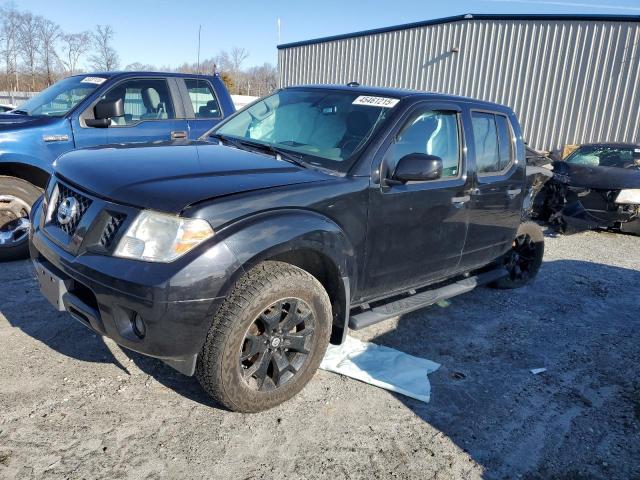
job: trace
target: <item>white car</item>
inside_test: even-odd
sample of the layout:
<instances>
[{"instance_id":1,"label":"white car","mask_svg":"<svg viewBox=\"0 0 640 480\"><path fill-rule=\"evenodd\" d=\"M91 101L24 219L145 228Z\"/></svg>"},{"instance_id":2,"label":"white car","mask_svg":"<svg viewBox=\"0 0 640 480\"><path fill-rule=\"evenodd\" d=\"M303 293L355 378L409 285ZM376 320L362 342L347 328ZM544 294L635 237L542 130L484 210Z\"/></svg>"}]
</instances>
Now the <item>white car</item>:
<instances>
[{"instance_id":1,"label":"white car","mask_svg":"<svg viewBox=\"0 0 640 480\"><path fill-rule=\"evenodd\" d=\"M14 105L8 104L0 104L0 113L2 113L7 112L16 108L18 108Z\"/></svg>"}]
</instances>

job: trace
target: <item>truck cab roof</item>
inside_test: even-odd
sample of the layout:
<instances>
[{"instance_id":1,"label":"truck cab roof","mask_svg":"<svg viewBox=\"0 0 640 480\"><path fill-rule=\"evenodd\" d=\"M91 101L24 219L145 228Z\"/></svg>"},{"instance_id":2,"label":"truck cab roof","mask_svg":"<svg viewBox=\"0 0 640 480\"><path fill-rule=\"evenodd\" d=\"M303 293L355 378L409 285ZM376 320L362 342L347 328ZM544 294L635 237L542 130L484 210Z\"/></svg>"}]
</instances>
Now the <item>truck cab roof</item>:
<instances>
[{"instance_id":1,"label":"truck cab roof","mask_svg":"<svg viewBox=\"0 0 640 480\"><path fill-rule=\"evenodd\" d=\"M81 74L72 75L78 77L87 77L96 76L109 79L116 78L123 78L132 76L141 77L152 77L159 76L188 78L199 77L208 78L215 77L219 77L219 73L209 74L183 73L177 72L147 71L123 70L125 71L103 71L85 72Z\"/></svg>"},{"instance_id":2,"label":"truck cab roof","mask_svg":"<svg viewBox=\"0 0 640 480\"><path fill-rule=\"evenodd\" d=\"M284 89L311 89L344 91L361 93L362 95L383 96L401 99L428 100L462 102L472 103L480 107L485 107L491 110L507 111L512 112L510 108L498 103L490 102L468 97L437 92L433 92L418 90L369 86L352 83L350 84L323 84L301 85L286 87Z\"/></svg>"}]
</instances>

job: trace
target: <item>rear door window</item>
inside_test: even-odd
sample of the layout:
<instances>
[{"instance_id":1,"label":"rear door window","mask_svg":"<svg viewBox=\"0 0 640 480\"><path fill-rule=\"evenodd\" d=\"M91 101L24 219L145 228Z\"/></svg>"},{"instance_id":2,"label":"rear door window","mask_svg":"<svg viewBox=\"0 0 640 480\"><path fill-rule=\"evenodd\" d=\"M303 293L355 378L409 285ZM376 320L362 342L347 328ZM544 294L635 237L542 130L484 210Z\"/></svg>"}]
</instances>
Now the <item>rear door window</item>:
<instances>
[{"instance_id":1,"label":"rear door window","mask_svg":"<svg viewBox=\"0 0 640 480\"><path fill-rule=\"evenodd\" d=\"M186 88L187 88L194 113L196 119L209 118L221 118L221 111L216 97L214 91L209 82L201 79L185 79Z\"/></svg>"},{"instance_id":2,"label":"rear door window","mask_svg":"<svg viewBox=\"0 0 640 480\"><path fill-rule=\"evenodd\" d=\"M479 175L487 175L496 174L503 171L510 166L513 160L513 147L512 136L508 118L503 115L484 112L473 111L471 115L475 149L476 155L476 168Z\"/></svg>"}]
</instances>

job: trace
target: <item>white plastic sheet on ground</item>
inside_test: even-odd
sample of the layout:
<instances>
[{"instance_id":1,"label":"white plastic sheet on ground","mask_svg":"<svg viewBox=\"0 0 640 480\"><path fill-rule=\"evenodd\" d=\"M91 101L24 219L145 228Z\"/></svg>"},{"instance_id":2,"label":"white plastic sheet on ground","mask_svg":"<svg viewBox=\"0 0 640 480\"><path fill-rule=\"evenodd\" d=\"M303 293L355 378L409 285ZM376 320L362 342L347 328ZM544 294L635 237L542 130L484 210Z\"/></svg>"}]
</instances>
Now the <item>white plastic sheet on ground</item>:
<instances>
[{"instance_id":1,"label":"white plastic sheet on ground","mask_svg":"<svg viewBox=\"0 0 640 480\"><path fill-rule=\"evenodd\" d=\"M322 362L320 368L356 379L366 383L411 397L429 403L431 389L427 375L438 369L440 365L432 361L410 355L395 349L359 340L348 336L342 346L330 345Z\"/></svg>"}]
</instances>

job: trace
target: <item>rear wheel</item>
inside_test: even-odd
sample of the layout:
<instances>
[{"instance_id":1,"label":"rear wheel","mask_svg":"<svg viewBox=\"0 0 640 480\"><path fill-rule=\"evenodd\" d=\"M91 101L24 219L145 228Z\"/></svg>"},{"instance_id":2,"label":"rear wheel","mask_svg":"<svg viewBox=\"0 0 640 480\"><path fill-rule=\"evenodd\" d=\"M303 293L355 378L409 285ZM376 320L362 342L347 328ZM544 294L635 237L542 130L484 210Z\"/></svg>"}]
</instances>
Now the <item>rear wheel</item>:
<instances>
[{"instance_id":1,"label":"rear wheel","mask_svg":"<svg viewBox=\"0 0 640 480\"><path fill-rule=\"evenodd\" d=\"M321 284L307 272L289 264L268 261L256 266L238 282L219 310L214 320L199 358L196 373L198 379L207 392L219 402L234 411L255 412L271 408L291 398L303 388L317 370L328 345L331 326L331 308L328 296Z\"/></svg>"},{"instance_id":2,"label":"rear wheel","mask_svg":"<svg viewBox=\"0 0 640 480\"><path fill-rule=\"evenodd\" d=\"M17 259L26 257L28 253L28 239L30 227L29 218L32 205L41 194L41 190L27 181L14 177L0 176L0 261Z\"/></svg>"},{"instance_id":3,"label":"rear wheel","mask_svg":"<svg viewBox=\"0 0 640 480\"><path fill-rule=\"evenodd\" d=\"M532 222L526 222L521 224L518 230L511 249L503 258L504 267L507 269L508 275L496 281L494 286L501 289L512 289L521 287L532 281L537 274L542 262L544 251L544 236L542 231L538 225Z\"/></svg>"}]
</instances>

